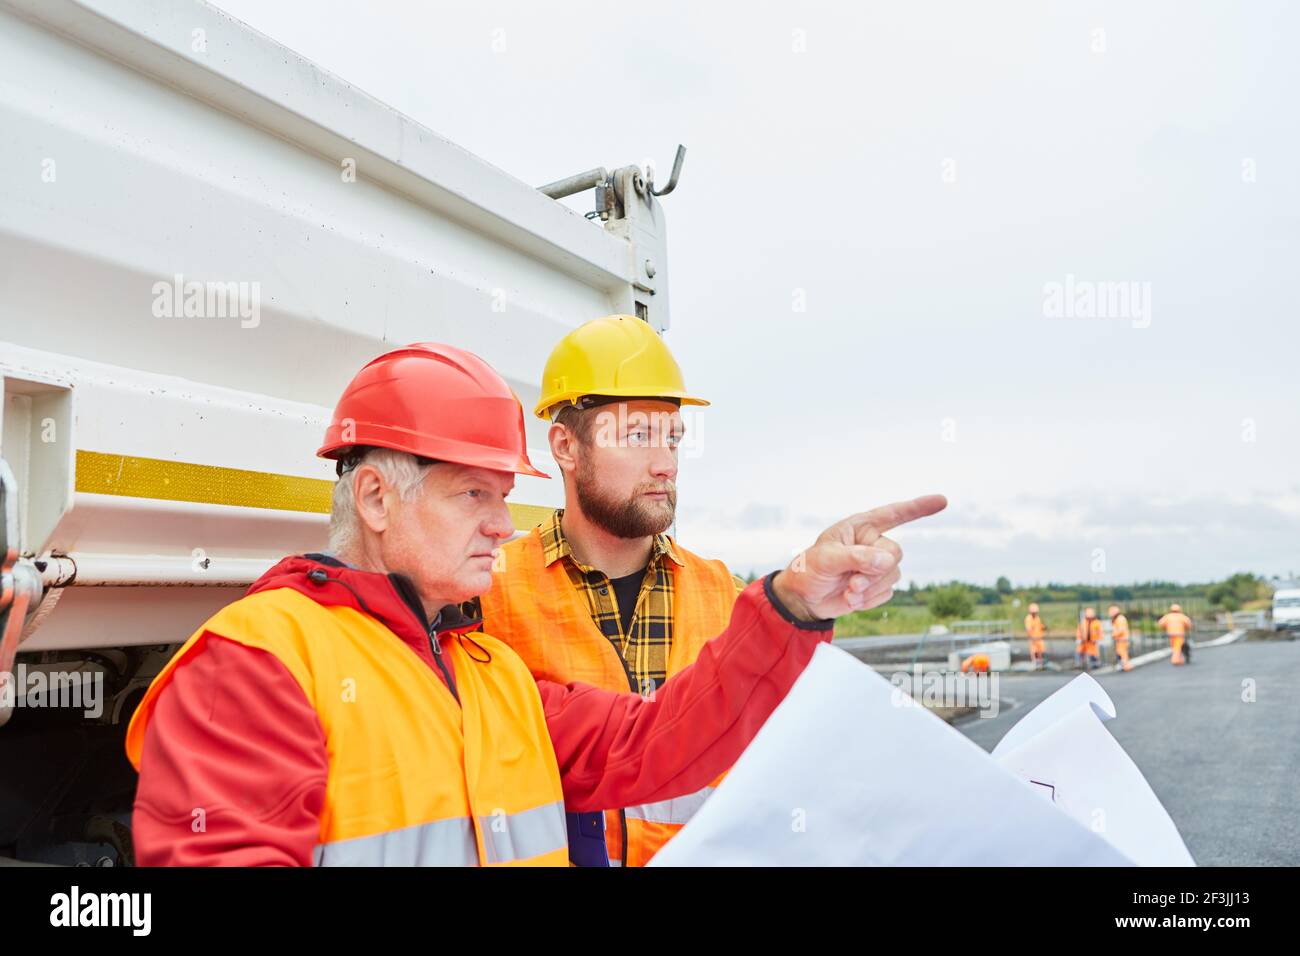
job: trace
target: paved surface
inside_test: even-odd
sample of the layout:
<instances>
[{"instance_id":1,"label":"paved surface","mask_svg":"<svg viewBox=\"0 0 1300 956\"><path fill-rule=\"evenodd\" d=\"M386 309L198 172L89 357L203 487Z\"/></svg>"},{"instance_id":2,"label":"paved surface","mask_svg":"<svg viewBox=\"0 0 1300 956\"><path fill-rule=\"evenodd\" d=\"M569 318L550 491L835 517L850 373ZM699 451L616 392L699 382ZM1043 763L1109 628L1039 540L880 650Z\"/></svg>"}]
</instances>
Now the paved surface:
<instances>
[{"instance_id":1,"label":"paved surface","mask_svg":"<svg viewBox=\"0 0 1300 956\"><path fill-rule=\"evenodd\" d=\"M1218 647L1195 647L1191 665L1175 668L1165 658L1127 672L1095 675L1115 704L1117 717L1106 725L1142 771L1178 827L1194 859L1201 865L1300 865L1300 641L1240 642ZM1078 674L1067 672L999 676L1001 708L997 718L969 718L956 727L987 751L1030 708ZM1254 681L1254 702L1243 701L1247 681Z\"/></svg>"}]
</instances>

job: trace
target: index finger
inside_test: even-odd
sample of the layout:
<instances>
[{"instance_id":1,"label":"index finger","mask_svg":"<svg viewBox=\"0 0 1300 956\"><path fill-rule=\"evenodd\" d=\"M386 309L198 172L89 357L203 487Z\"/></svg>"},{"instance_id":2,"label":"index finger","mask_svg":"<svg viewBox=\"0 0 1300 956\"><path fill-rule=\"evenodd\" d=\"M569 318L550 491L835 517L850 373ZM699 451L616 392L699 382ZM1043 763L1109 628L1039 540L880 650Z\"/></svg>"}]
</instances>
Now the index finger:
<instances>
[{"instance_id":1,"label":"index finger","mask_svg":"<svg viewBox=\"0 0 1300 956\"><path fill-rule=\"evenodd\" d=\"M847 520L854 531L854 537L859 543L870 544L885 532L900 525L934 514L946 508L948 503L946 497L937 494L918 497L909 501L896 502L850 516ZM869 536L864 540L858 538L864 531Z\"/></svg>"}]
</instances>

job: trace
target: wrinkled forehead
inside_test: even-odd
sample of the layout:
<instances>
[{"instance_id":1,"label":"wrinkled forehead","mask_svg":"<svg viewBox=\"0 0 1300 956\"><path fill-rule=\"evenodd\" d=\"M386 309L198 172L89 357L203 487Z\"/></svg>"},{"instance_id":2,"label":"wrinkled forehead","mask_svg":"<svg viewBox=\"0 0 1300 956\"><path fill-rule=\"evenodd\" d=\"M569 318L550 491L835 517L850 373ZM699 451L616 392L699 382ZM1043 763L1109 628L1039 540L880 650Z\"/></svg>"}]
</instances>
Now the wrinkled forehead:
<instances>
[{"instance_id":1,"label":"wrinkled forehead","mask_svg":"<svg viewBox=\"0 0 1300 956\"><path fill-rule=\"evenodd\" d=\"M513 472L507 472L449 462L440 462L431 467L426 482L444 488L463 485L484 487L507 493L514 487L516 477Z\"/></svg>"}]
</instances>

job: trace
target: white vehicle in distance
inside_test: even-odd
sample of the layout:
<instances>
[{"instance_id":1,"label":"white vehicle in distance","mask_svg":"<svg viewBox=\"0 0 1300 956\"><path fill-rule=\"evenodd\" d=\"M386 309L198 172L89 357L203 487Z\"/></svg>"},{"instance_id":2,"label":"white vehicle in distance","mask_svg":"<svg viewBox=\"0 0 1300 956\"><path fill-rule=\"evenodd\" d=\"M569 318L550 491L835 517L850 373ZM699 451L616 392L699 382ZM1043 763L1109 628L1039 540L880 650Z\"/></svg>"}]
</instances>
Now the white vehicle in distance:
<instances>
[{"instance_id":1,"label":"white vehicle in distance","mask_svg":"<svg viewBox=\"0 0 1300 956\"><path fill-rule=\"evenodd\" d=\"M1273 607L1272 612L1274 631L1289 630L1293 631L1300 630L1300 586L1291 588L1281 588L1275 591L1273 598Z\"/></svg>"}]
</instances>

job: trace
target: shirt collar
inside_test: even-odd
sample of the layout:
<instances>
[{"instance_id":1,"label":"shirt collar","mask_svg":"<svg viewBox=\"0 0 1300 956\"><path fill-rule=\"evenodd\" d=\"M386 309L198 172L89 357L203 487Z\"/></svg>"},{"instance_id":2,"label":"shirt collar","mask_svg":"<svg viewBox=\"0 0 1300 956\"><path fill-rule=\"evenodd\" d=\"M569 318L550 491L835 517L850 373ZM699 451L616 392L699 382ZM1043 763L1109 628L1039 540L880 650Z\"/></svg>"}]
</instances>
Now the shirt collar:
<instances>
[{"instance_id":1,"label":"shirt collar","mask_svg":"<svg viewBox=\"0 0 1300 956\"><path fill-rule=\"evenodd\" d=\"M565 556L577 567L585 571L591 570L583 565L574 557L569 543L562 530L561 523L563 509L556 509L549 521L542 524L539 529L544 552L544 560L547 567L559 559ZM683 562L676 551L671 537L664 533L654 535L650 564L653 565L665 556L679 566L683 566Z\"/></svg>"}]
</instances>

